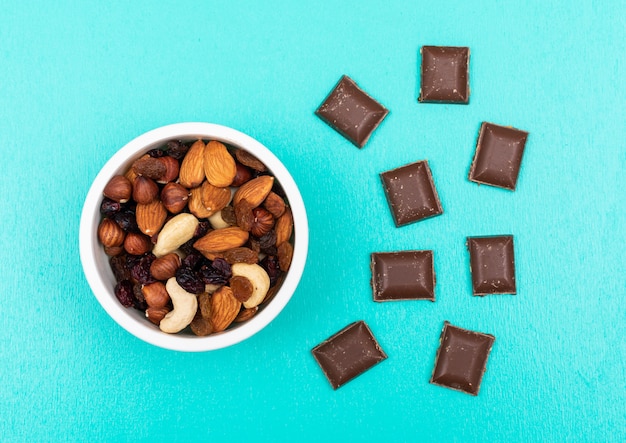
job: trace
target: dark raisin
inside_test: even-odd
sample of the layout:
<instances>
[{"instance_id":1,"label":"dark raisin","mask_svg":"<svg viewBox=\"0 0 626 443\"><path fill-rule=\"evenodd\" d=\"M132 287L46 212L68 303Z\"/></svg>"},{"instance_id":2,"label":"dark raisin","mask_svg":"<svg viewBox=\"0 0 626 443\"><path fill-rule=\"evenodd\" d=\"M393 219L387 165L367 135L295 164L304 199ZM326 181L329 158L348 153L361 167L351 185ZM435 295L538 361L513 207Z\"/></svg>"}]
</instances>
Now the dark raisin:
<instances>
[{"instance_id":1,"label":"dark raisin","mask_svg":"<svg viewBox=\"0 0 626 443\"><path fill-rule=\"evenodd\" d=\"M138 262L131 268L131 277L139 283L144 285L156 282L157 281L150 272L150 267L152 263L155 259L155 256L151 254L146 254L140 258Z\"/></svg>"},{"instance_id":2,"label":"dark raisin","mask_svg":"<svg viewBox=\"0 0 626 443\"><path fill-rule=\"evenodd\" d=\"M193 248L193 244L198 240L193 238L182 245L181 245L179 249L185 254L189 255L197 251Z\"/></svg>"},{"instance_id":3,"label":"dark raisin","mask_svg":"<svg viewBox=\"0 0 626 443\"><path fill-rule=\"evenodd\" d=\"M135 215L134 211L128 209L122 211L115 214L113 218L116 223L126 232L130 232L139 233L140 231L137 224Z\"/></svg>"},{"instance_id":4,"label":"dark raisin","mask_svg":"<svg viewBox=\"0 0 626 443\"><path fill-rule=\"evenodd\" d=\"M134 308L139 310L144 311L148 308L148 306L145 300L142 290L142 285L138 283L133 286L133 304Z\"/></svg>"},{"instance_id":5,"label":"dark raisin","mask_svg":"<svg viewBox=\"0 0 626 443\"><path fill-rule=\"evenodd\" d=\"M230 278L232 275L231 265L224 259L222 258L216 258L212 263L212 267L222 273L225 277Z\"/></svg>"},{"instance_id":6,"label":"dark raisin","mask_svg":"<svg viewBox=\"0 0 626 443\"><path fill-rule=\"evenodd\" d=\"M203 280L198 276L198 274L191 269L185 266L181 266L176 272L176 280L179 285L186 291L193 294L200 294L205 292L205 284Z\"/></svg>"},{"instance_id":7,"label":"dark raisin","mask_svg":"<svg viewBox=\"0 0 626 443\"><path fill-rule=\"evenodd\" d=\"M111 218L122 209L122 204L111 199L105 197L102 202L100 208L100 212L103 217Z\"/></svg>"},{"instance_id":8,"label":"dark raisin","mask_svg":"<svg viewBox=\"0 0 626 443\"><path fill-rule=\"evenodd\" d=\"M281 269L280 269L278 257L274 255L267 255L259 264L268 274L270 278L270 285L273 286L275 285L279 278L281 273Z\"/></svg>"},{"instance_id":9,"label":"dark raisin","mask_svg":"<svg viewBox=\"0 0 626 443\"><path fill-rule=\"evenodd\" d=\"M161 149L156 148L158 149L153 149L149 151L147 153L150 157L157 158L163 157L167 153L163 150Z\"/></svg>"},{"instance_id":10,"label":"dark raisin","mask_svg":"<svg viewBox=\"0 0 626 443\"><path fill-rule=\"evenodd\" d=\"M205 220L206 221L201 221L198 225L194 233L194 238L197 238L202 237L208 233L211 228L211 225L209 221Z\"/></svg>"},{"instance_id":11,"label":"dark raisin","mask_svg":"<svg viewBox=\"0 0 626 443\"><path fill-rule=\"evenodd\" d=\"M134 305L133 296L133 287L132 283L128 280L123 280L116 284L114 291L116 297L123 306L127 308Z\"/></svg>"},{"instance_id":12,"label":"dark raisin","mask_svg":"<svg viewBox=\"0 0 626 443\"><path fill-rule=\"evenodd\" d=\"M202 265L199 271L199 275L203 282L210 284L225 285L232 275L231 267L230 264L221 258L217 258L211 263L206 263Z\"/></svg>"},{"instance_id":13,"label":"dark raisin","mask_svg":"<svg viewBox=\"0 0 626 443\"><path fill-rule=\"evenodd\" d=\"M198 253L197 252L193 252L189 254L182 260L181 265L189 268L193 270L197 270L201 265L202 260L203 261L204 257Z\"/></svg>"},{"instance_id":14,"label":"dark raisin","mask_svg":"<svg viewBox=\"0 0 626 443\"><path fill-rule=\"evenodd\" d=\"M272 247L276 245L277 236L276 231L272 229L264 235L258 239L259 241L259 245L261 252L262 252L269 253L265 251Z\"/></svg>"},{"instance_id":15,"label":"dark raisin","mask_svg":"<svg viewBox=\"0 0 626 443\"><path fill-rule=\"evenodd\" d=\"M117 282L124 280L128 280L131 278L130 273L130 269L127 264L127 257L123 254L109 258L110 266Z\"/></svg>"},{"instance_id":16,"label":"dark raisin","mask_svg":"<svg viewBox=\"0 0 626 443\"><path fill-rule=\"evenodd\" d=\"M189 149L189 147L184 144L179 140L174 140L167 143L167 154L175 159L180 160L184 157Z\"/></svg>"}]
</instances>

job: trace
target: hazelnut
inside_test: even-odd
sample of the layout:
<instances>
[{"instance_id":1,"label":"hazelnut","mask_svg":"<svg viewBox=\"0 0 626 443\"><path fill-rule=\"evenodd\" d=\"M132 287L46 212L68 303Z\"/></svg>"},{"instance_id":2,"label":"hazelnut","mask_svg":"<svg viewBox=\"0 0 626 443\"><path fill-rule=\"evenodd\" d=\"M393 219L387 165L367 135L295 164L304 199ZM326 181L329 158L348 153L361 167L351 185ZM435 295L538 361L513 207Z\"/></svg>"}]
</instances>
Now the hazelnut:
<instances>
[{"instance_id":1,"label":"hazelnut","mask_svg":"<svg viewBox=\"0 0 626 443\"><path fill-rule=\"evenodd\" d=\"M115 247L120 246L123 244L125 237L125 233L119 225L114 221L110 219L104 218L101 222L98 228L98 237L101 243L106 247Z\"/></svg>"},{"instance_id":2,"label":"hazelnut","mask_svg":"<svg viewBox=\"0 0 626 443\"><path fill-rule=\"evenodd\" d=\"M246 166L240 163L241 162L236 162L236 173L231 186L238 187L250 180L252 177L252 173L250 169Z\"/></svg>"},{"instance_id":3,"label":"hazelnut","mask_svg":"<svg viewBox=\"0 0 626 443\"><path fill-rule=\"evenodd\" d=\"M158 308L162 308L166 306L170 301L170 297L166 289L165 285L161 282L156 282L146 285L144 285L141 290L144 298L149 307Z\"/></svg>"},{"instance_id":4,"label":"hazelnut","mask_svg":"<svg viewBox=\"0 0 626 443\"><path fill-rule=\"evenodd\" d=\"M150 203L157 197L159 193L159 189L156 183L151 179L144 176L139 176L135 179L134 183L132 196L135 201L140 204L146 204Z\"/></svg>"},{"instance_id":5,"label":"hazelnut","mask_svg":"<svg viewBox=\"0 0 626 443\"><path fill-rule=\"evenodd\" d=\"M165 172L161 177L157 179L157 182L163 184L176 180L179 174L179 170L180 166L178 160L170 156L165 156L158 159L165 167Z\"/></svg>"},{"instance_id":6,"label":"hazelnut","mask_svg":"<svg viewBox=\"0 0 626 443\"><path fill-rule=\"evenodd\" d=\"M271 230L274 225L274 218L271 213L267 210L260 207L252 209L253 219L250 230L251 234L256 237L261 237L266 234Z\"/></svg>"},{"instance_id":7,"label":"hazelnut","mask_svg":"<svg viewBox=\"0 0 626 443\"><path fill-rule=\"evenodd\" d=\"M117 202L122 203L126 203L130 199L132 192L132 185L129 179L122 175L114 175L109 181L105 187L103 191L104 196L109 198Z\"/></svg>"},{"instance_id":8,"label":"hazelnut","mask_svg":"<svg viewBox=\"0 0 626 443\"><path fill-rule=\"evenodd\" d=\"M112 247L104 247L105 254L111 257L117 256L117 255L121 254L124 250L123 246L116 246Z\"/></svg>"},{"instance_id":9,"label":"hazelnut","mask_svg":"<svg viewBox=\"0 0 626 443\"><path fill-rule=\"evenodd\" d=\"M150 238L142 234L130 232L127 235L124 241L124 248L129 254L136 255L142 255L148 252L152 249L152 244Z\"/></svg>"},{"instance_id":10,"label":"hazelnut","mask_svg":"<svg viewBox=\"0 0 626 443\"><path fill-rule=\"evenodd\" d=\"M189 191L181 185L173 182L168 182L161 191L161 200L168 211L173 214L178 214L187 206L189 198Z\"/></svg>"},{"instance_id":11,"label":"hazelnut","mask_svg":"<svg viewBox=\"0 0 626 443\"><path fill-rule=\"evenodd\" d=\"M150 272L155 279L160 280L166 280L174 276L181 263L180 257L175 253L170 253L156 259L151 265L150 268Z\"/></svg>"},{"instance_id":12,"label":"hazelnut","mask_svg":"<svg viewBox=\"0 0 626 443\"><path fill-rule=\"evenodd\" d=\"M146 316L153 324L159 325L161 321L165 316L171 310L167 307L159 308L148 307L146 311Z\"/></svg>"}]
</instances>

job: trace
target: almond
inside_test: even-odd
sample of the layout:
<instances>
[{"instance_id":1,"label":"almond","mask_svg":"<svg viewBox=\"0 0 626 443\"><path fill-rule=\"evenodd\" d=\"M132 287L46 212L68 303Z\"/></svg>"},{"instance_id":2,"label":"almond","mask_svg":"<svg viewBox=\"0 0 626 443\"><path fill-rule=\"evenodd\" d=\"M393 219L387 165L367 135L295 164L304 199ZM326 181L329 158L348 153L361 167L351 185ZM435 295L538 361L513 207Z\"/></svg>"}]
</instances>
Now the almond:
<instances>
[{"instance_id":1,"label":"almond","mask_svg":"<svg viewBox=\"0 0 626 443\"><path fill-rule=\"evenodd\" d=\"M188 204L189 211L199 219L208 218L211 214L204 205L202 201L202 187L197 187L190 190Z\"/></svg>"},{"instance_id":2,"label":"almond","mask_svg":"<svg viewBox=\"0 0 626 443\"><path fill-rule=\"evenodd\" d=\"M211 323L214 329L214 332L219 332L225 330L234 320L237 316L241 308L241 302L236 299L233 294L231 289L227 286L223 286L212 294L211 299Z\"/></svg>"},{"instance_id":3,"label":"almond","mask_svg":"<svg viewBox=\"0 0 626 443\"><path fill-rule=\"evenodd\" d=\"M280 217L284 213L285 209L285 203L282 197L277 194L273 192L270 192L264 201L263 206L276 218Z\"/></svg>"},{"instance_id":4,"label":"almond","mask_svg":"<svg viewBox=\"0 0 626 443\"><path fill-rule=\"evenodd\" d=\"M160 200L156 200L148 204L137 204L136 211L136 220L140 231L149 236L151 236L159 232L165 222L167 215L167 211Z\"/></svg>"},{"instance_id":5,"label":"almond","mask_svg":"<svg viewBox=\"0 0 626 443\"><path fill-rule=\"evenodd\" d=\"M227 206L231 199L231 193L229 188L215 186L208 181L205 181L201 187L201 199L205 208L210 214L204 218L209 217Z\"/></svg>"},{"instance_id":6,"label":"almond","mask_svg":"<svg viewBox=\"0 0 626 443\"><path fill-rule=\"evenodd\" d=\"M283 215L277 219L275 226L275 230L277 238L276 241L276 246L280 246L284 242L288 241L291 237L293 230L293 216L290 208L286 208L286 209Z\"/></svg>"},{"instance_id":7,"label":"almond","mask_svg":"<svg viewBox=\"0 0 626 443\"><path fill-rule=\"evenodd\" d=\"M289 268L292 260L293 254L293 246L288 241L284 241L279 245L277 249L277 253L279 261L279 266L281 270L286 272Z\"/></svg>"},{"instance_id":8,"label":"almond","mask_svg":"<svg viewBox=\"0 0 626 443\"><path fill-rule=\"evenodd\" d=\"M231 154L228 151L225 145L217 141L210 141L206 146L204 150L204 171L208 182L214 186L223 188L230 186L234 179L237 172L235 161Z\"/></svg>"},{"instance_id":9,"label":"almond","mask_svg":"<svg viewBox=\"0 0 626 443\"><path fill-rule=\"evenodd\" d=\"M233 198L233 204L236 205L241 201L245 199L254 207L258 206L266 199L272 188L274 181L274 176L263 175L265 176L260 176L245 183L237 190Z\"/></svg>"},{"instance_id":10,"label":"almond","mask_svg":"<svg viewBox=\"0 0 626 443\"><path fill-rule=\"evenodd\" d=\"M190 148L183 160L180 166L179 175L179 183L188 189L197 187L205 180L204 166L203 168L205 144L202 140L196 140Z\"/></svg>"},{"instance_id":11,"label":"almond","mask_svg":"<svg viewBox=\"0 0 626 443\"><path fill-rule=\"evenodd\" d=\"M252 308L248 308L242 309L238 315L235 319L234 322L238 323L246 321L250 319L255 316L258 310L258 307L254 307Z\"/></svg>"},{"instance_id":12,"label":"almond","mask_svg":"<svg viewBox=\"0 0 626 443\"><path fill-rule=\"evenodd\" d=\"M213 253L222 252L244 245L248 239L249 233L237 227L228 227L225 228L214 230L209 233L195 242L193 246L195 248L202 253L208 252Z\"/></svg>"}]
</instances>

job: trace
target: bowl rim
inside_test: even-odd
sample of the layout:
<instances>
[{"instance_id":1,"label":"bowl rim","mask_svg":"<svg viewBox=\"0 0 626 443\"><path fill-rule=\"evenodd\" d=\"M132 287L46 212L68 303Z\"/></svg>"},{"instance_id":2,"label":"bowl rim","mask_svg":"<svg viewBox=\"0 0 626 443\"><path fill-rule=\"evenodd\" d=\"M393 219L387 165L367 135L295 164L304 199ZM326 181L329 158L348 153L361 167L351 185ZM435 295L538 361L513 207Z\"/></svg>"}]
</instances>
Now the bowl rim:
<instances>
[{"instance_id":1,"label":"bowl rim","mask_svg":"<svg viewBox=\"0 0 626 443\"><path fill-rule=\"evenodd\" d=\"M129 333L146 342L161 348L180 351L193 352L216 350L236 344L254 335L265 327L281 312L293 295L301 278L307 258L309 237L308 222L304 203L298 187L290 173L280 160L270 150L257 140L235 129L214 123L186 122L162 126L144 133L129 142L116 152L103 166L92 183L86 196L81 215L79 234L79 245L80 257L84 273L92 292L100 304L113 320ZM146 319L135 319L119 302L114 295L113 287L103 274L111 271L102 269L102 261L108 259L97 239L97 227L101 218L99 211L103 190L110 177L128 168L131 162L151 149L160 146L173 139L198 139L216 140L248 151L260 158L280 183L287 196L294 219L294 249L292 262L280 289L269 303L251 319L235 328L204 337L164 333Z\"/></svg>"}]
</instances>

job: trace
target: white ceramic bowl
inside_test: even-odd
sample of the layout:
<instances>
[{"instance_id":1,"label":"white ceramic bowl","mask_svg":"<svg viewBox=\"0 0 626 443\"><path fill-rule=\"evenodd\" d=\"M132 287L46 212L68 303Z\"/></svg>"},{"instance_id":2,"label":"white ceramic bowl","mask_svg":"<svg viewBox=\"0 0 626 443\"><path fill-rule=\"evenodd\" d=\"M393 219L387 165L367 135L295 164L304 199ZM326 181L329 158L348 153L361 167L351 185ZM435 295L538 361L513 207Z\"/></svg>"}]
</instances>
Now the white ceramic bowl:
<instances>
[{"instance_id":1,"label":"white ceramic bowl","mask_svg":"<svg viewBox=\"0 0 626 443\"><path fill-rule=\"evenodd\" d=\"M159 347L181 351L209 351L230 346L248 338L267 326L283 309L295 291L304 269L308 248L308 223L304 205L299 189L287 169L271 151L254 139L236 130L220 125L205 123L180 123L154 129L134 139L117 152L104 166L95 179L87 195L82 212L80 227L80 255L85 275L92 290L102 307L119 325L138 338ZM194 141L200 138L206 140L216 140L250 152L264 162L284 189L294 216L294 250L292 262L281 287L273 299L251 319L223 332L202 337L181 333L168 335L146 319L142 311L123 307L114 295L115 280L102 246L97 239L97 228L101 218L99 210L103 196L102 191L111 177L125 172L135 160L151 149L163 146L170 140Z\"/></svg>"}]
</instances>

